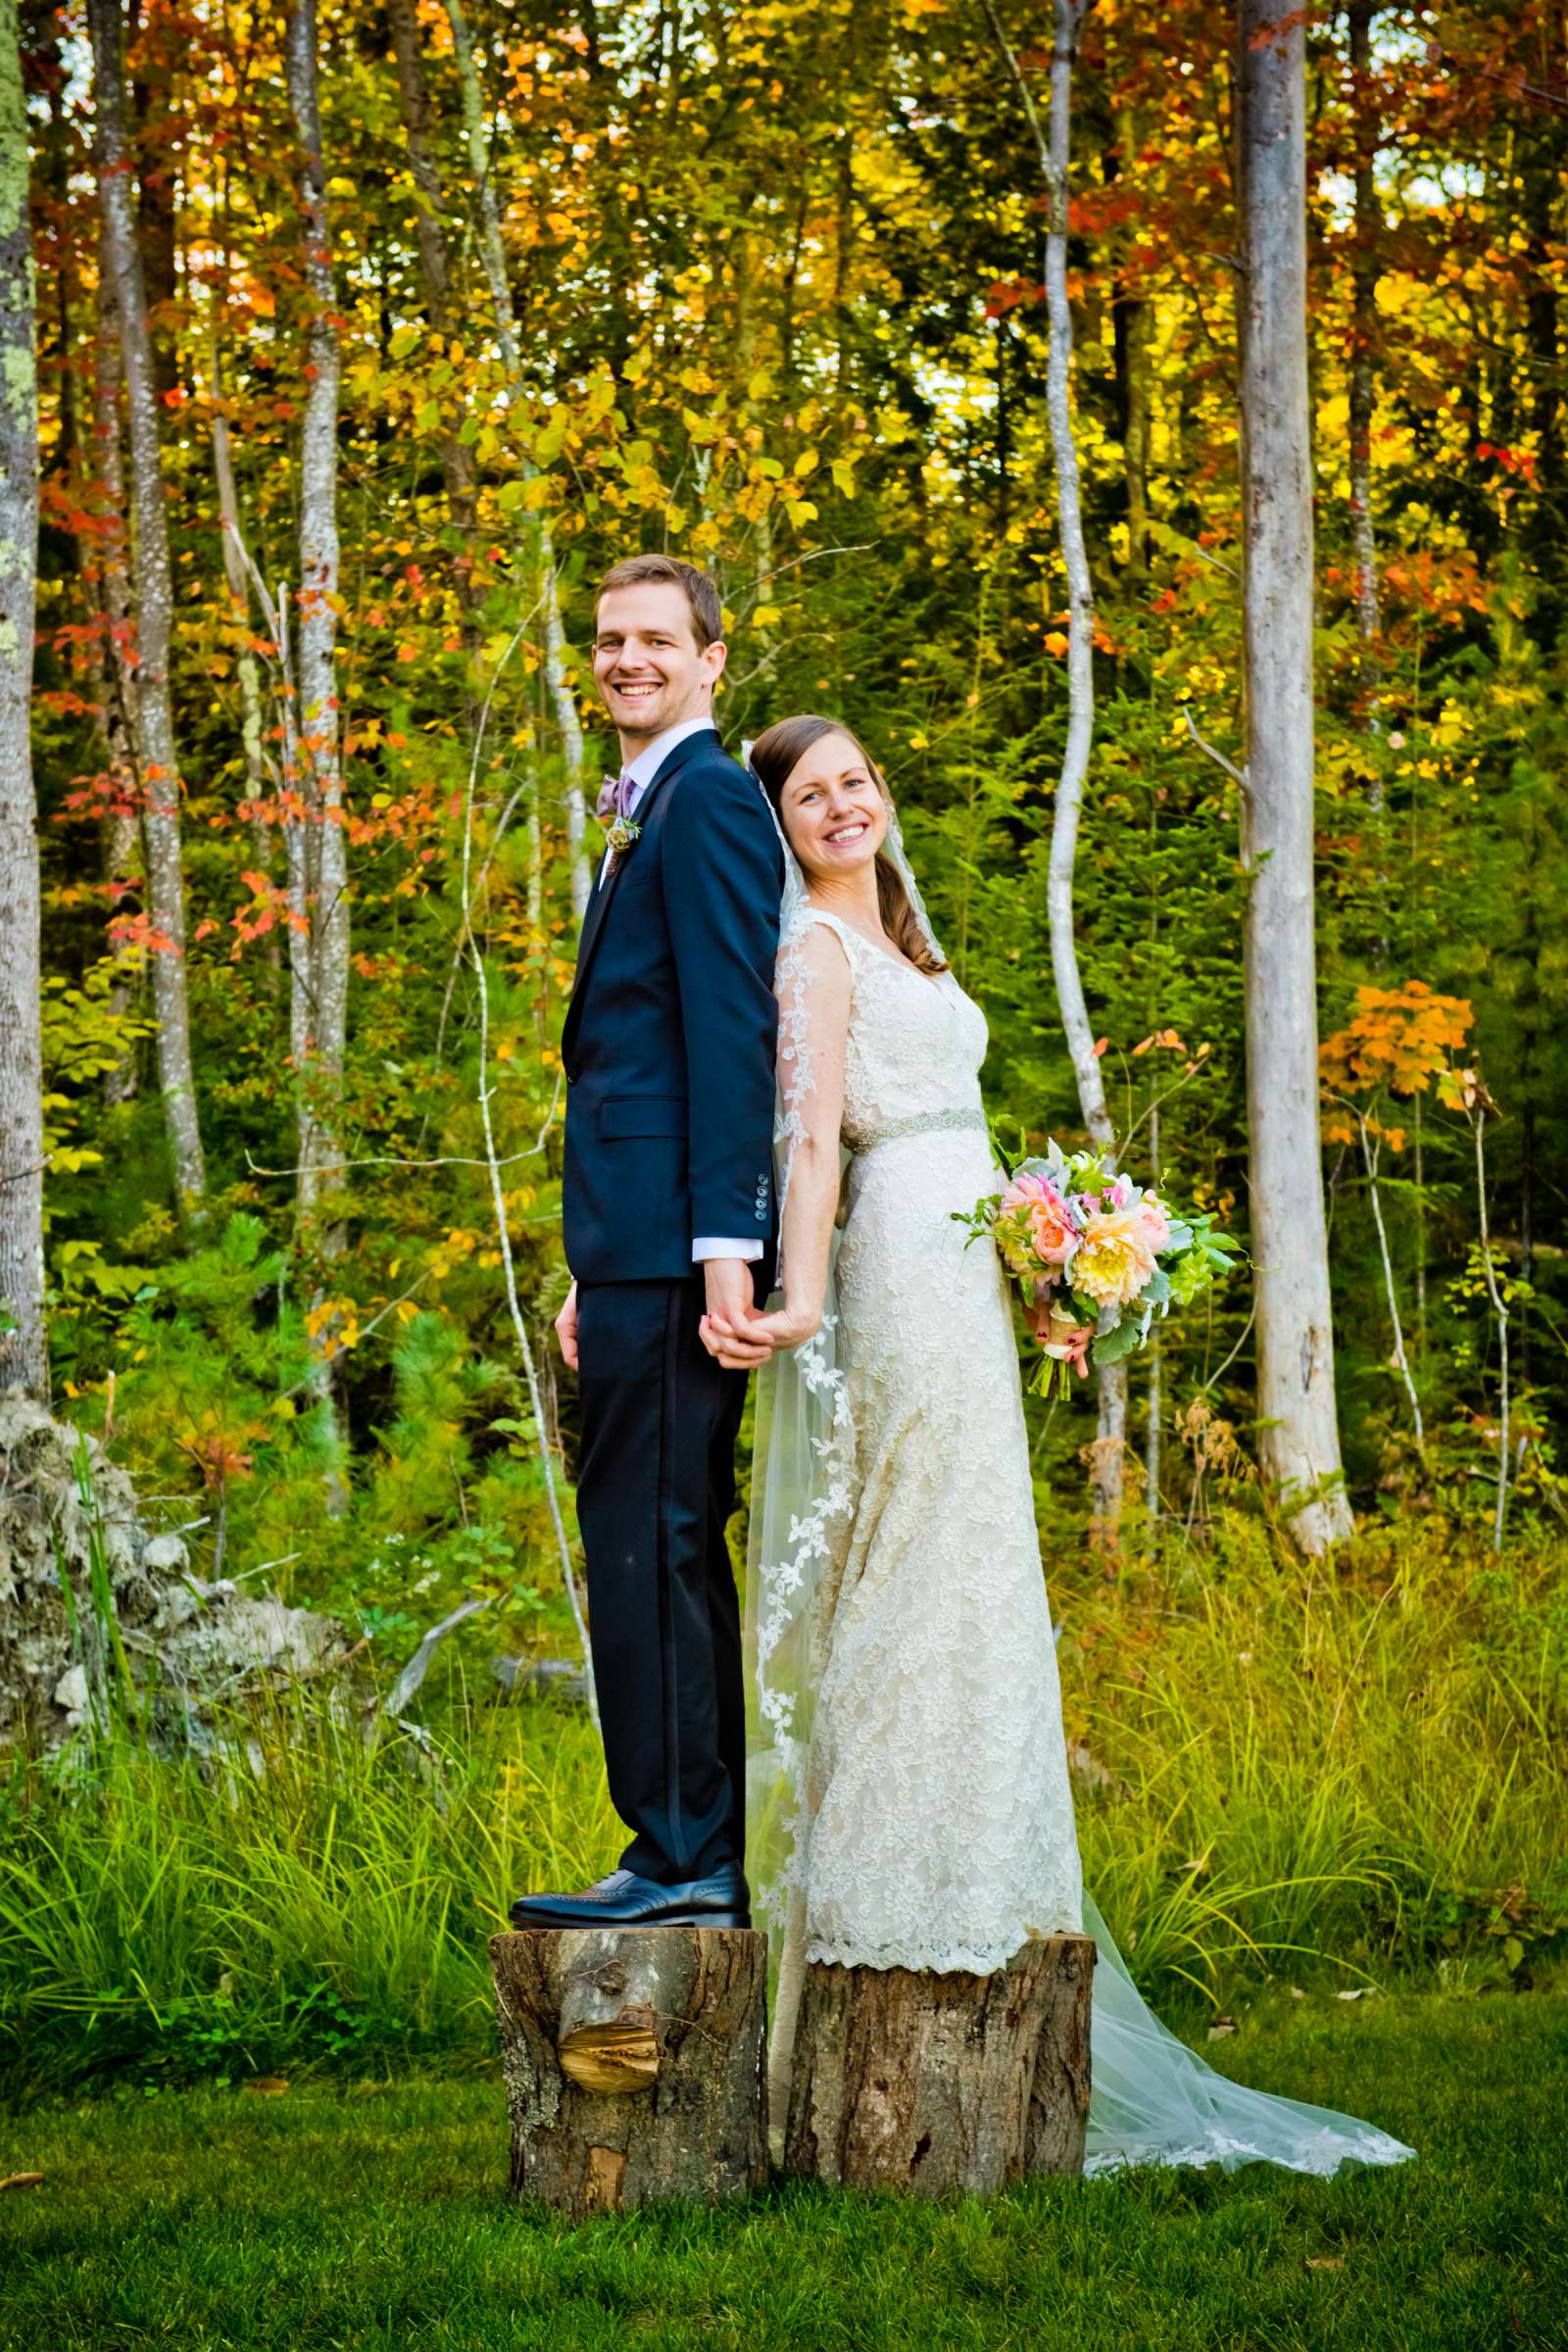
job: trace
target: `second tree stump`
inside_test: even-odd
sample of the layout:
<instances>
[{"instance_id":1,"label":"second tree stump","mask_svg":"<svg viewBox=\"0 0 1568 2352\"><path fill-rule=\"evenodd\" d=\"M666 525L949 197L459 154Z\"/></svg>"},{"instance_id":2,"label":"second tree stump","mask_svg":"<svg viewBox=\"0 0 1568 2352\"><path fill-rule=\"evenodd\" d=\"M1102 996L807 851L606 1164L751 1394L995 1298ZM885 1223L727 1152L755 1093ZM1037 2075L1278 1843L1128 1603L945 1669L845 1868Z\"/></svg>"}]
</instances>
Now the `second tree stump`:
<instances>
[{"instance_id":1,"label":"second tree stump","mask_svg":"<svg viewBox=\"0 0 1568 2352\"><path fill-rule=\"evenodd\" d=\"M1082 2168L1090 2090L1090 2012L1095 1947L1087 1936L1060 1936L1030 1943L1004 1969L988 1977L809 1964L806 1969L796 2032L784 2162L786 2173L866 2189L893 2188L934 2197L955 2189L987 2195L1027 2172L1076 2172Z\"/></svg>"},{"instance_id":2,"label":"second tree stump","mask_svg":"<svg viewBox=\"0 0 1568 2352\"><path fill-rule=\"evenodd\" d=\"M535 2196L581 2219L595 2211L627 2209L654 2198L683 2196L710 2203L762 2185L766 2177L765 1997L766 1938L754 1931L671 1927L628 1930L540 1930L498 1935L489 1940L512 2127L513 2194Z\"/></svg>"}]
</instances>

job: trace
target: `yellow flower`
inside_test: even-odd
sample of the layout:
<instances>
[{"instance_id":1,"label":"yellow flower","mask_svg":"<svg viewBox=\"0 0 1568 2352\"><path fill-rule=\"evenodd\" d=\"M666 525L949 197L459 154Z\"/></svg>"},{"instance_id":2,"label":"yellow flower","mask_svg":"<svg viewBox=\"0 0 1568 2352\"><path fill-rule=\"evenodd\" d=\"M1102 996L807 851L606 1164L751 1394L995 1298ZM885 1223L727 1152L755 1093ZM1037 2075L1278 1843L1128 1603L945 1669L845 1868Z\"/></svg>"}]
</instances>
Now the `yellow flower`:
<instances>
[{"instance_id":1,"label":"yellow flower","mask_svg":"<svg viewBox=\"0 0 1568 2352\"><path fill-rule=\"evenodd\" d=\"M1139 1296L1155 1269L1140 1202L1129 1208L1091 1212L1081 1241L1067 1272L1072 1289L1102 1306L1127 1306Z\"/></svg>"}]
</instances>

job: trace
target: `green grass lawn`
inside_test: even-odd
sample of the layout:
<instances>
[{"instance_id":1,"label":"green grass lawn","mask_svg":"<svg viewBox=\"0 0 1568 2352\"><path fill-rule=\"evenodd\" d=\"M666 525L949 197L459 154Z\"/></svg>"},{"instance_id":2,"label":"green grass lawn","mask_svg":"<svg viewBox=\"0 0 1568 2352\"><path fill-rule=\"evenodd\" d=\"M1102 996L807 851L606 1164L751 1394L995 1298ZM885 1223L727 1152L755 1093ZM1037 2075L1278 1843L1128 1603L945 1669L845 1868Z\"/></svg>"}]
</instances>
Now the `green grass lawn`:
<instances>
[{"instance_id":1,"label":"green grass lawn","mask_svg":"<svg viewBox=\"0 0 1568 2352\"><path fill-rule=\"evenodd\" d=\"M1323 2183L1254 2166L1229 2178L1197 2173L1031 2182L993 2201L925 2206L783 2186L713 2214L673 2206L573 2230L506 2199L504 2104L498 2081L468 2074L390 2084L297 2082L279 2097L213 2088L39 2107L0 2123L0 2171L42 2170L43 2185L0 2194L0 2347L42 2352L121 2352L155 2344L191 2352L312 2352L340 2347L723 2347L859 2352L904 2345L1121 2352L1369 2345L1466 2352L1568 2342L1568 1993L1472 1996L1390 1991L1352 2004L1268 1996L1212 2054L1245 2080L1366 2115L1419 2148L1418 2164Z\"/></svg>"}]
</instances>

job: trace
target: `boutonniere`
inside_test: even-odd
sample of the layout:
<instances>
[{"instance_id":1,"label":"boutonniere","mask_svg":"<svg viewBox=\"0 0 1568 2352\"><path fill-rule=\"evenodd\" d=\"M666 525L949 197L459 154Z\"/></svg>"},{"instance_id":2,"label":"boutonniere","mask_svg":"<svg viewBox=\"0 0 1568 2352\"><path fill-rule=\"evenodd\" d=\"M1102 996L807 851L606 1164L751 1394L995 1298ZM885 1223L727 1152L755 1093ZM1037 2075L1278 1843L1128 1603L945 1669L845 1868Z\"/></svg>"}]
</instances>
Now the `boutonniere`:
<instances>
[{"instance_id":1,"label":"boutonniere","mask_svg":"<svg viewBox=\"0 0 1568 2352\"><path fill-rule=\"evenodd\" d=\"M640 825L624 817L617 817L608 825L606 836L609 849L617 859L628 852L640 835L641 829Z\"/></svg>"}]
</instances>

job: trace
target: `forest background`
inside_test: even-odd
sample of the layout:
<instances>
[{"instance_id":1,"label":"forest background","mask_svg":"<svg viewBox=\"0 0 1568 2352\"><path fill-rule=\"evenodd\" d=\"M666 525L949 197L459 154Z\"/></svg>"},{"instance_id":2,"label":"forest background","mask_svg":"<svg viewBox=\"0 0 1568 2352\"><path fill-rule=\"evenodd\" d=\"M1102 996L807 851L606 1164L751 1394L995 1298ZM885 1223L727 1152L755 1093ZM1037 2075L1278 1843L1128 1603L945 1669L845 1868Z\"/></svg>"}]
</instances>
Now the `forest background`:
<instances>
[{"instance_id":1,"label":"forest background","mask_svg":"<svg viewBox=\"0 0 1568 2352\"><path fill-rule=\"evenodd\" d=\"M29 2070L196 2069L486 2034L477 1932L524 1880L601 1867L613 1838L588 1727L567 1701L504 1702L542 1656L571 1654L573 1399L549 1340L560 1299L561 1032L611 745L588 689L594 581L620 555L666 548L713 570L729 615L720 727L732 746L789 710L840 712L882 761L940 937L991 1023L988 1101L1039 1140L1086 1141L1085 1100L1054 985L1048 882L1072 638L1048 406L1047 200L1020 86L1045 106L1050 28L949 0L567 8L391 0L277 15L214 4L21 4L41 471L32 752L41 858L46 1360L9 1361L133 1474L149 1526L178 1534L192 1570L330 1612L383 1698L376 1745L274 1696L248 1729L273 1772L236 1787L103 1736L93 1807L20 1750L1 1795L23 1837L6 1898L5 2014L29 2023ZM1562 316L1568 89L1560 13L1544 4L1388 7L1353 0L1305 25L1317 710L1314 906L1337 1400L1354 1540L1302 1561L1260 1453L1252 1283L1237 1276L1132 1363L1125 1441L1096 1439L1093 1403L1031 1404L1038 1498L1096 1885L1144 1974L1215 1986L1288 1949L1361 1975L1398 1959L1522 1987L1568 1919L1559 1835L1568 1495L1553 1446L1568 1385L1563 1238L1568 920L1562 862L1568 453ZM1098 0L1076 57L1066 276L1098 714L1077 853L1075 947L1108 1115L1124 1159L1249 1239L1234 24L1223 10ZM417 1704L397 1676L428 1628L464 1611ZM114 299L137 268L147 331Z\"/></svg>"}]
</instances>

